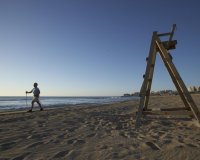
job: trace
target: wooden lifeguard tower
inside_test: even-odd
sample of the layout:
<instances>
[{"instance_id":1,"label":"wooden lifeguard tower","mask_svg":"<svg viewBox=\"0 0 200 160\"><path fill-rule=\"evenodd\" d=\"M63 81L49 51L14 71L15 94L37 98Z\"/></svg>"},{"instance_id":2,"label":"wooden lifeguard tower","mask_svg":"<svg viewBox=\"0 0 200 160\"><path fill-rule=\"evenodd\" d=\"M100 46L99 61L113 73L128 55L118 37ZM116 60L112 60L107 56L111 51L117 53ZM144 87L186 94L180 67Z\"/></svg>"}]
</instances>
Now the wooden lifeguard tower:
<instances>
[{"instance_id":1,"label":"wooden lifeguard tower","mask_svg":"<svg viewBox=\"0 0 200 160\"><path fill-rule=\"evenodd\" d=\"M138 111L136 115L136 127L137 129L140 125L141 121L141 116L144 114L152 114L163 115L161 114L168 115L193 115L200 124L200 113L194 101L177 70L175 66L172 61L172 57L169 51L176 48L177 41L172 39L176 28L176 24L173 24L172 31L167 33L158 34L157 32L153 32L150 48L149 55L146 59L147 63L145 75L143 75L144 80L140 91L140 101ZM148 105L151 88L152 81L153 77L154 69L156 58L157 53L159 53L175 86L185 106L186 107L178 108L174 108L162 109L154 111L152 109L148 109ZM164 37L162 36L168 36L170 40L166 41L161 41L160 37Z\"/></svg>"}]
</instances>

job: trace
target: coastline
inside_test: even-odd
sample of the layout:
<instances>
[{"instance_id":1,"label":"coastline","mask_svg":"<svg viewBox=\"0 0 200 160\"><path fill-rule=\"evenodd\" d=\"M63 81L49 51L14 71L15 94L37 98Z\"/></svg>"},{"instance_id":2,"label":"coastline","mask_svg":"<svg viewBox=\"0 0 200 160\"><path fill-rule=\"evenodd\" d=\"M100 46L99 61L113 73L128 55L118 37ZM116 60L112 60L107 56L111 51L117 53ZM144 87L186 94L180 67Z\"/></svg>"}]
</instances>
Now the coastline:
<instances>
[{"instance_id":1,"label":"coastline","mask_svg":"<svg viewBox=\"0 0 200 160\"><path fill-rule=\"evenodd\" d=\"M49 96L42 96L41 98L40 96L40 101L42 105L42 106L51 108L55 107L66 106L87 105L95 105L110 104L114 103L119 102L130 100L138 99L139 97L131 97L111 96L100 96L80 97L67 97ZM19 96L2 96L4 97L0 97L0 112L2 111L17 110L21 110L30 108L31 106L32 97L27 97L27 100L25 97ZM34 106L36 107L39 105L35 104Z\"/></svg>"},{"instance_id":2,"label":"coastline","mask_svg":"<svg viewBox=\"0 0 200 160\"><path fill-rule=\"evenodd\" d=\"M187 116L148 116L142 119L142 124L139 131L135 131L135 113L139 104L139 100L121 102L110 104L96 105L92 105L85 104L74 107L70 106L58 108L48 109L46 111L29 113L9 114L1 116L0 125L0 132L2 136L0 138L0 159L27 159L31 160L38 159L70 159L81 160L85 159L92 160L97 159L101 160L112 159L116 160L127 159L142 159L149 160L160 159L164 160L191 159L198 160L200 153L200 128L192 118ZM154 96L150 98L149 105L152 108L157 107L161 108L172 107L184 107L179 96ZM198 107L200 107L200 95L192 95Z\"/></svg>"}]
</instances>

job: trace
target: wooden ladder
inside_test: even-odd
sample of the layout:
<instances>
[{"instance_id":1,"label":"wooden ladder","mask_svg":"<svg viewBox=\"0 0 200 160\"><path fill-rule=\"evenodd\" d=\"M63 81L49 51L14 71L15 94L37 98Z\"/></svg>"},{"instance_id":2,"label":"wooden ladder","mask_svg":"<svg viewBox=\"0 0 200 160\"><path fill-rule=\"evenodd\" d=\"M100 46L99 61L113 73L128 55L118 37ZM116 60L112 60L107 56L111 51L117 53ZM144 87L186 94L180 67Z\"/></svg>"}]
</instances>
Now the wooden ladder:
<instances>
[{"instance_id":1,"label":"wooden ladder","mask_svg":"<svg viewBox=\"0 0 200 160\"><path fill-rule=\"evenodd\" d=\"M200 113L192 97L188 91L181 77L172 61L172 57L170 53L169 54L169 50L174 49L175 49L177 42L176 40L172 40L176 26L176 24L174 24L172 28L172 31L167 33L159 34L157 32L153 32L150 48L149 55L146 59L147 63L145 75L143 75L144 80L140 91L140 101L138 111L136 115L136 122L135 127L137 128L140 126L141 122L141 117L144 113L144 115L149 114L167 114L171 115L175 114L175 115L179 114L184 115L193 115L197 120L200 124ZM152 110L147 108L148 106L149 99L151 88L156 58L157 53L159 53L164 63L179 94L185 106L184 108L178 108L162 109L155 111ZM159 38L163 36L169 36L169 40L161 42L163 41Z\"/></svg>"}]
</instances>

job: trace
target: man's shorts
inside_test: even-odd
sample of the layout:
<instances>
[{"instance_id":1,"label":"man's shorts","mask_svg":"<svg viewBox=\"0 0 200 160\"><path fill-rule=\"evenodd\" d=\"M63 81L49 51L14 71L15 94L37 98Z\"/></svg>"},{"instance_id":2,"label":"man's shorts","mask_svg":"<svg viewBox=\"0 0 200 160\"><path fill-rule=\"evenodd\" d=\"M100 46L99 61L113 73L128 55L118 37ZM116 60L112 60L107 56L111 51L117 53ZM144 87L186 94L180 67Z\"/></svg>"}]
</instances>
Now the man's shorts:
<instances>
[{"instance_id":1,"label":"man's shorts","mask_svg":"<svg viewBox=\"0 0 200 160\"><path fill-rule=\"evenodd\" d=\"M33 97L32 102L39 102L39 97Z\"/></svg>"}]
</instances>

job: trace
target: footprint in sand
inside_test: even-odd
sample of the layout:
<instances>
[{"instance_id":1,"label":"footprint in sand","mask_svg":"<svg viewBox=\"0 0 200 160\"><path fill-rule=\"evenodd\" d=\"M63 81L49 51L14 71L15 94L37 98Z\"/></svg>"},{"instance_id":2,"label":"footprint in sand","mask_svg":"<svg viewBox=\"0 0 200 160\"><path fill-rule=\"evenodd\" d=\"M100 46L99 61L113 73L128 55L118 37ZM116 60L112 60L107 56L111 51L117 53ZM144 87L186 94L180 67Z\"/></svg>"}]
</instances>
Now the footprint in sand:
<instances>
[{"instance_id":1,"label":"footprint in sand","mask_svg":"<svg viewBox=\"0 0 200 160\"><path fill-rule=\"evenodd\" d=\"M77 127L73 127L67 130L70 132L73 132L77 129L79 128Z\"/></svg>"},{"instance_id":2,"label":"footprint in sand","mask_svg":"<svg viewBox=\"0 0 200 160\"><path fill-rule=\"evenodd\" d=\"M71 139L66 142L69 144L73 144L76 139Z\"/></svg>"},{"instance_id":3,"label":"footprint in sand","mask_svg":"<svg viewBox=\"0 0 200 160\"><path fill-rule=\"evenodd\" d=\"M57 138L60 139L61 138L62 139L66 136L64 135L68 135L64 133L65 134L58 135Z\"/></svg>"},{"instance_id":4,"label":"footprint in sand","mask_svg":"<svg viewBox=\"0 0 200 160\"><path fill-rule=\"evenodd\" d=\"M161 150L161 148L156 144L152 142L146 142L145 144L152 148L154 150Z\"/></svg>"},{"instance_id":5,"label":"footprint in sand","mask_svg":"<svg viewBox=\"0 0 200 160\"><path fill-rule=\"evenodd\" d=\"M68 140L67 143L70 144L80 145L86 143L86 141L81 139L70 139L72 140Z\"/></svg>"},{"instance_id":6,"label":"footprint in sand","mask_svg":"<svg viewBox=\"0 0 200 160\"><path fill-rule=\"evenodd\" d=\"M36 142L34 143L29 145L25 148L32 148L45 143L41 142Z\"/></svg>"},{"instance_id":7,"label":"footprint in sand","mask_svg":"<svg viewBox=\"0 0 200 160\"><path fill-rule=\"evenodd\" d=\"M168 139L167 139L163 140L164 145L165 144L169 144L172 143L172 140Z\"/></svg>"},{"instance_id":8,"label":"footprint in sand","mask_svg":"<svg viewBox=\"0 0 200 160\"><path fill-rule=\"evenodd\" d=\"M43 136L42 134L34 134L36 135L31 135L26 138L29 139L31 139L29 138L36 140L41 140Z\"/></svg>"},{"instance_id":9,"label":"footprint in sand","mask_svg":"<svg viewBox=\"0 0 200 160\"><path fill-rule=\"evenodd\" d=\"M5 143L0 145L0 151L8 150L9 149L13 148L13 146L17 143L15 142L8 142L10 143Z\"/></svg>"},{"instance_id":10,"label":"footprint in sand","mask_svg":"<svg viewBox=\"0 0 200 160\"><path fill-rule=\"evenodd\" d=\"M158 134L159 137L164 136L166 133L167 132L159 131Z\"/></svg>"},{"instance_id":11,"label":"footprint in sand","mask_svg":"<svg viewBox=\"0 0 200 160\"><path fill-rule=\"evenodd\" d=\"M109 148L108 147L107 145L106 145L100 145L99 148L104 150Z\"/></svg>"},{"instance_id":12,"label":"footprint in sand","mask_svg":"<svg viewBox=\"0 0 200 160\"><path fill-rule=\"evenodd\" d=\"M78 145L85 144L87 142L85 140L79 139L73 142L75 143L73 144Z\"/></svg>"},{"instance_id":13,"label":"footprint in sand","mask_svg":"<svg viewBox=\"0 0 200 160\"><path fill-rule=\"evenodd\" d=\"M88 138L96 136L96 133L93 133L88 135L85 137L89 137Z\"/></svg>"},{"instance_id":14,"label":"footprint in sand","mask_svg":"<svg viewBox=\"0 0 200 160\"><path fill-rule=\"evenodd\" d=\"M164 120L160 122L162 126L168 126L168 127L172 126L172 123L169 121L164 121Z\"/></svg>"},{"instance_id":15,"label":"footprint in sand","mask_svg":"<svg viewBox=\"0 0 200 160\"><path fill-rule=\"evenodd\" d=\"M197 148L198 146L191 144L185 144L188 146L193 148Z\"/></svg>"},{"instance_id":16,"label":"footprint in sand","mask_svg":"<svg viewBox=\"0 0 200 160\"><path fill-rule=\"evenodd\" d=\"M63 151L56 153L54 157L52 158L61 158L66 156L69 152L69 150L64 150L66 151Z\"/></svg>"},{"instance_id":17,"label":"footprint in sand","mask_svg":"<svg viewBox=\"0 0 200 160\"><path fill-rule=\"evenodd\" d=\"M30 152L26 152L28 153L25 153L19 156L13 158L12 160L22 160L27 156L31 153Z\"/></svg>"}]
</instances>

